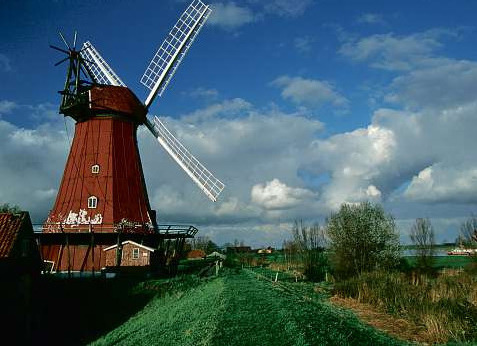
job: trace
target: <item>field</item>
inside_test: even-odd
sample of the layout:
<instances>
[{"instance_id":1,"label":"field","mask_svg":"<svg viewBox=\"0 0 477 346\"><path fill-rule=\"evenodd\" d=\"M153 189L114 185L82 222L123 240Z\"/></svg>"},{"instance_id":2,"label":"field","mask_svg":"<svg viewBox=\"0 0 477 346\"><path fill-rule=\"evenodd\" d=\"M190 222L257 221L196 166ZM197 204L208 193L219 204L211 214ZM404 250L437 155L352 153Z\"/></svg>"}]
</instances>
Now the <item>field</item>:
<instances>
[{"instance_id":1,"label":"field","mask_svg":"<svg viewBox=\"0 0 477 346\"><path fill-rule=\"evenodd\" d=\"M433 266L438 269L447 268L461 268L471 263L472 262L472 258L468 256L435 256L434 258L435 262L434 262ZM410 265L414 265L416 261L416 256L409 256L404 258L406 259Z\"/></svg>"}]
</instances>

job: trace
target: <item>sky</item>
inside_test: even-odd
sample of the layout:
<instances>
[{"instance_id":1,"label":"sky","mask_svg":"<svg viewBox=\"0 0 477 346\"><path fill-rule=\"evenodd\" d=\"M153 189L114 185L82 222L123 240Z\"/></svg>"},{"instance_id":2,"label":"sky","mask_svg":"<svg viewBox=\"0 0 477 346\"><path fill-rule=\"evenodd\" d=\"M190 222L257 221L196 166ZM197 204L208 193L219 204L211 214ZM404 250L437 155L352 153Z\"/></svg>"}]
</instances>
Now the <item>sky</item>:
<instances>
[{"instance_id":1,"label":"sky","mask_svg":"<svg viewBox=\"0 0 477 346\"><path fill-rule=\"evenodd\" d=\"M269 246L280 247L295 220L321 223L343 203L377 202L395 217L402 242L409 242L409 229L416 218L429 217L439 242L456 240L461 222L477 211L477 67L476 2L428 0L399 1L279 0L247 0L210 2L213 11L162 97L156 100L149 112L161 117L184 145L227 185L218 202L212 203L167 155L145 128L138 129L139 145L149 197L160 223L192 224L218 244L240 240L254 247ZM0 0L0 203L16 204L30 212L34 223L42 223L53 206L74 131L74 121L57 113L66 70L65 65L53 66L64 57L48 45L62 46L57 31L61 30L70 41L77 29L79 44L89 39L127 86L143 101L148 91L138 82L157 48L189 2L180 0L150 1L12 1Z\"/></svg>"}]
</instances>

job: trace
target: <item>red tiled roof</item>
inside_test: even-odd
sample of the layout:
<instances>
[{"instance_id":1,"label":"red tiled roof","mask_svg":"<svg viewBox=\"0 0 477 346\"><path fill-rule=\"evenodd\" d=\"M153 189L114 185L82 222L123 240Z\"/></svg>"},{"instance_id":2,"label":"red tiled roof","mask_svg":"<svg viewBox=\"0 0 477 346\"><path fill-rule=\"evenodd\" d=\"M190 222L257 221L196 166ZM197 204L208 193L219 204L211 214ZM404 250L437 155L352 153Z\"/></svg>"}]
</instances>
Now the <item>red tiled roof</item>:
<instances>
[{"instance_id":1,"label":"red tiled roof","mask_svg":"<svg viewBox=\"0 0 477 346\"><path fill-rule=\"evenodd\" d=\"M205 252L202 250L192 250L188 252L187 257L188 258L201 258L205 256Z\"/></svg>"},{"instance_id":2,"label":"red tiled roof","mask_svg":"<svg viewBox=\"0 0 477 346\"><path fill-rule=\"evenodd\" d=\"M19 214L5 213L0 213L0 258L4 258L8 257L14 245L16 239L27 214L26 212L23 212Z\"/></svg>"}]
</instances>

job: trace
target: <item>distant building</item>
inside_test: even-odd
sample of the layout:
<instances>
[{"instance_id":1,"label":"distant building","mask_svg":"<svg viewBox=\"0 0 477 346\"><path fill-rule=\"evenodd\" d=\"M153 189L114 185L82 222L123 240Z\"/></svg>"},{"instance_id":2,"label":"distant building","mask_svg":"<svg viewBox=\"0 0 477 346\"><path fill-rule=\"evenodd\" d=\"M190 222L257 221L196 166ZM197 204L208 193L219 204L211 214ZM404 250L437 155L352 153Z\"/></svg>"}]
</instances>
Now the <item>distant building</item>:
<instances>
[{"instance_id":1,"label":"distant building","mask_svg":"<svg viewBox=\"0 0 477 346\"><path fill-rule=\"evenodd\" d=\"M202 250L198 249L196 250L192 250L188 252L186 258L189 260L196 260L204 258L206 255L206 253Z\"/></svg>"},{"instance_id":2,"label":"distant building","mask_svg":"<svg viewBox=\"0 0 477 346\"><path fill-rule=\"evenodd\" d=\"M123 242L120 250L121 256L119 266L124 267L150 267L156 265L156 250L150 247L137 243L133 241L128 240ZM117 245L113 245L104 249L106 256L106 267L112 267L117 266L118 255L117 252Z\"/></svg>"},{"instance_id":3,"label":"distant building","mask_svg":"<svg viewBox=\"0 0 477 346\"><path fill-rule=\"evenodd\" d=\"M261 249L260 249L256 252L259 254L270 254L274 252L275 250L275 249L269 246L269 247Z\"/></svg>"}]
</instances>

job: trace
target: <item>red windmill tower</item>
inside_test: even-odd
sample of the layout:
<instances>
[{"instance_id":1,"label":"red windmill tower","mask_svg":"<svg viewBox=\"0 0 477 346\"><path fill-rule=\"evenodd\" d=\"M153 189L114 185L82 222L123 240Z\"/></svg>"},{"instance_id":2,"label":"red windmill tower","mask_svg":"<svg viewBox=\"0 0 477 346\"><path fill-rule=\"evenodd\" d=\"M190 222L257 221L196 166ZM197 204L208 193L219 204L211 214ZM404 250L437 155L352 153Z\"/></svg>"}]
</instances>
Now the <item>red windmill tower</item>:
<instances>
[{"instance_id":1,"label":"red windmill tower","mask_svg":"<svg viewBox=\"0 0 477 346\"><path fill-rule=\"evenodd\" d=\"M137 142L137 127L145 124L161 145L211 200L215 201L224 187L171 133L156 116L152 123L147 116L148 110L157 95L162 95L170 80L210 13L211 9L200 0L194 0L181 16L157 51L140 81L151 90L144 104L126 86L96 50L90 42L85 42L81 50L76 50L76 32L72 48L59 33L68 50L52 47L68 55L55 65L68 61L69 65L59 113L72 117L76 121L74 137L55 204L43 226L43 233L40 239L44 260L51 262L54 271L95 271L105 266L103 248L118 243L118 251L123 240L134 240L155 248L164 246L164 240L173 238L182 240L195 234L196 228L161 227L157 225L155 211L150 208ZM160 232L165 228L167 232Z\"/></svg>"}]
</instances>

